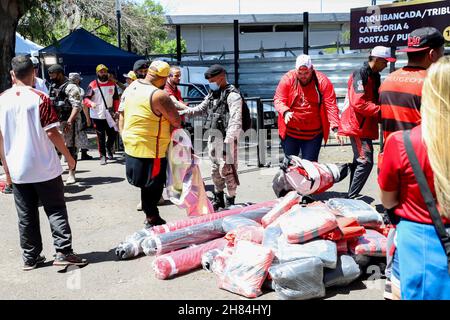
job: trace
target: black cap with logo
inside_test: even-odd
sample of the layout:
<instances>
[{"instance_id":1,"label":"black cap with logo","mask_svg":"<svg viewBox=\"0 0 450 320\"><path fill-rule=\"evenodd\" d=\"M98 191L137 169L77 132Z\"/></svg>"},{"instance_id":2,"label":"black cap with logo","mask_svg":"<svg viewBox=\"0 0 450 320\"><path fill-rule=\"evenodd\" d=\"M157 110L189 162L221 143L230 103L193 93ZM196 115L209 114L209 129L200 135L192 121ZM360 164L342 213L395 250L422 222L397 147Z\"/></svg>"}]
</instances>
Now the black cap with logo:
<instances>
[{"instance_id":1,"label":"black cap with logo","mask_svg":"<svg viewBox=\"0 0 450 320\"><path fill-rule=\"evenodd\" d=\"M424 50L432 48L438 48L445 44L444 38L440 31L433 27L424 27L417 29L413 30L408 37L408 47L404 49L398 50L398 52L415 52Z\"/></svg>"}]
</instances>

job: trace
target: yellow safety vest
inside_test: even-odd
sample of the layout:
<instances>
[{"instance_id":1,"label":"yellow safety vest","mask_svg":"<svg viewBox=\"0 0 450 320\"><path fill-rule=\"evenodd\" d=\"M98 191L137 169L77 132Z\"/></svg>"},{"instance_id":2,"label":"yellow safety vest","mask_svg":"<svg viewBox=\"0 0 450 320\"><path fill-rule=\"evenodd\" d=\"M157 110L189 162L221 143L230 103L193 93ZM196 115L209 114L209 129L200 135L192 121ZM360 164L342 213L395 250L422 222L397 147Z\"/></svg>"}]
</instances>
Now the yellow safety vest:
<instances>
[{"instance_id":1,"label":"yellow safety vest","mask_svg":"<svg viewBox=\"0 0 450 320\"><path fill-rule=\"evenodd\" d=\"M136 79L128 88L125 93L126 95L122 101L124 104L124 126L122 138L126 154L138 158L165 158L167 149L170 142L171 135L170 130L170 124L168 120L162 117L154 114L151 107L150 97L157 89L154 85L143 83Z\"/></svg>"}]
</instances>

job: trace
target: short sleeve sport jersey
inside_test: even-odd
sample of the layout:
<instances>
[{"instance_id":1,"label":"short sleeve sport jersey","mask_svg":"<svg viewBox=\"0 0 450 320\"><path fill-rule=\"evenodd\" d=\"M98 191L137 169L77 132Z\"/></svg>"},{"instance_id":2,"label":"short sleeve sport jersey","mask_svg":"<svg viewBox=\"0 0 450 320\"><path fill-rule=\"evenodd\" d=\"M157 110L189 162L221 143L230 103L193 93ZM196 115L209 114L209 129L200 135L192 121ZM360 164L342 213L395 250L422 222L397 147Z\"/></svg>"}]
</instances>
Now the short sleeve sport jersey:
<instances>
[{"instance_id":1,"label":"short sleeve sport jersey","mask_svg":"<svg viewBox=\"0 0 450 320\"><path fill-rule=\"evenodd\" d=\"M420 124L421 118L420 111L421 99L423 83L427 74L427 70L423 68L406 66L388 75L380 87L380 97L382 124L385 139L393 132L401 130L408 130Z\"/></svg>"},{"instance_id":2,"label":"short sleeve sport jersey","mask_svg":"<svg viewBox=\"0 0 450 320\"><path fill-rule=\"evenodd\" d=\"M422 223L431 224L432 222L422 195L408 158L403 140L403 132L399 131L390 135L387 140L384 151L385 155L382 164L378 178L378 182L381 189L388 192L399 191L399 204L395 209L395 214L412 221ZM424 173L433 196L436 197L433 176L433 172L429 160L426 147L422 140L421 127L420 125L411 130L411 140L421 167ZM450 220L444 219L444 224L450 224Z\"/></svg>"},{"instance_id":3,"label":"short sleeve sport jersey","mask_svg":"<svg viewBox=\"0 0 450 320\"><path fill-rule=\"evenodd\" d=\"M45 93L27 86L15 86L5 91L0 97L0 128L3 137L6 160L8 165L12 181L16 184L35 183L44 182L55 178L62 174L63 170L56 152L55 147L48 137L46 131L59 126L58 118L49 98Z\"/></svg>"}]
</instances>

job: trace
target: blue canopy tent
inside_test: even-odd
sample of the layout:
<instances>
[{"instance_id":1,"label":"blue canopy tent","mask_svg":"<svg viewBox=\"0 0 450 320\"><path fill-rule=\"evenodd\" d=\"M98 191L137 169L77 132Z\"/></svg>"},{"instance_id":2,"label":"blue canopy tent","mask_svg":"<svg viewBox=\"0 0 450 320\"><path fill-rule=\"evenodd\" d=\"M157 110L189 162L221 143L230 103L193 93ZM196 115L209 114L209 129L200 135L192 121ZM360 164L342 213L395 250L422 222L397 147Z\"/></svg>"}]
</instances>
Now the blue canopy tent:
<instances>
[{"instance_id":1,"label":"blue canopy tent","mask_svg":"<svg viewBox=\"0 0 450 320\"><path fill-rule=\"evenodd\" d=\"M95 77L95 69L98 64L104 64L109 68L109 72L114 74L121 79L123 74L131 70L135 61L144 57L122 50L115 46L110 44L94 35L82 28L78 28L55 44L39 50L39 53L44 62L46 70L52 64L57 62L63 66L67 76L70 72L79 72L84 79L83 83L87 86L87 82Z\"/></svg>"}]
</instances>

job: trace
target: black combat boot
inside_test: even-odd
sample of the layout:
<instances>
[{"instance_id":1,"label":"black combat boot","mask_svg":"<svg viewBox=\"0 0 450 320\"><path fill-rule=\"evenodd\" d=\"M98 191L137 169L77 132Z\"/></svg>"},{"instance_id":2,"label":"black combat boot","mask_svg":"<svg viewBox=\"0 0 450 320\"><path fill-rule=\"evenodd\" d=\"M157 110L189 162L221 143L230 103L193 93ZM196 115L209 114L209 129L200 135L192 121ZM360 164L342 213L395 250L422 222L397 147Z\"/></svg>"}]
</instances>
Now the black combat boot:
<instances>
[{"instance_id":1,"label":"black combat boot","mask_svg":"<svg viewBox=\"0 0 450 320\"><path fill-rule=\"evenodd\" d=\"M214 210L217 211L220 209L218 208L225 208L225 204L224 197L225 196L223 191L221 192L214 192L214 198L212 203L213 205Z\"/></svg>"},{"instance_id":2,"label":"black combat boot","mask_svg":"<svg viewBox=\"0 0 450 320\"><path fill-rule=\"evenodd\" d=\"M235 196L231 197L226 196L226 208L227 208L231 206L235 205Z\"/></svg>"}]
</instances>

